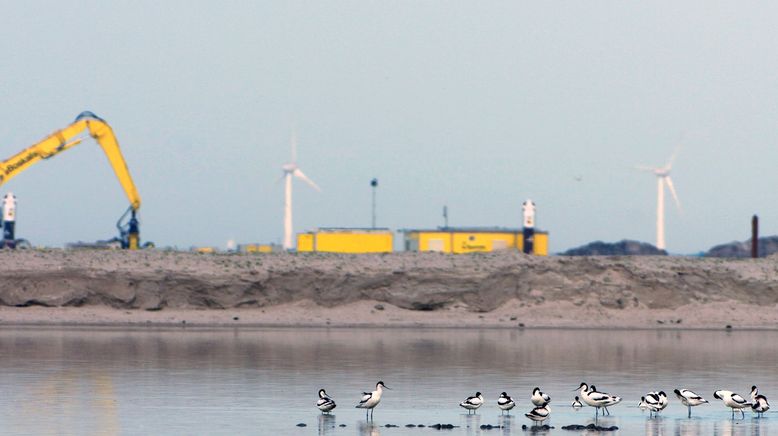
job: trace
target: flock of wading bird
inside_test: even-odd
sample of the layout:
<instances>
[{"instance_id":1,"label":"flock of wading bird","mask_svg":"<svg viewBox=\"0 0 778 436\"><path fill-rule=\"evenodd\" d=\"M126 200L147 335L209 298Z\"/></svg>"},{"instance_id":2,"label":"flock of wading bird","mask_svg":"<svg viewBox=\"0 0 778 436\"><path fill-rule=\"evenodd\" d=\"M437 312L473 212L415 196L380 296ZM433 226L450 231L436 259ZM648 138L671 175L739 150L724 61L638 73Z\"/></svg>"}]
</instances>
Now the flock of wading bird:
<instances>
[{"instance_id":1,"label":"flock of wading bird","mask_svg":"<svg viewBox=\"0 0 778 436\"><path fill-rule=\"evenodd\" d=\"M732 410L733 420L737 409L745 419L743 409L749 408L761 418L770 408L767 398L759 393L756 386L751 387L750 402L740 395L728 390L718 390L713 393L714 398L722 401L724 405ZM610 415L608 408L622 402L621 397L598 391L594 385L590 386L586 383L582 383L575 390L579 391L579 396L575 396L571 406L576 409L582 408L584 404L595 408L595 420L603 408L603 415ZM524 415L537 424L541 424L550 417L551 411L550 407L551 397L535 387L530 398L534 408ZM656 416L668 406L668 397L664 391L654 391L642 396L638 408L649 411L649 417ZM380 380L373 392L364 392L356 408L366 409L366 419L372 419L374 408L380 403L384 389L390 389ZM680 401L688 410L688 417L691 418L691 408L708 403L703 397L688 389L675 389L674 392ZM468 397L458 405L473 414L486 402L481 392L476 392L474 396ZM336 407L336 402L321 388L316 406L324 413L328 413ZM497 401L497 406L503 413L508 412L516 406L515 401L503 391Z\"/></svg>"}]
</instances>

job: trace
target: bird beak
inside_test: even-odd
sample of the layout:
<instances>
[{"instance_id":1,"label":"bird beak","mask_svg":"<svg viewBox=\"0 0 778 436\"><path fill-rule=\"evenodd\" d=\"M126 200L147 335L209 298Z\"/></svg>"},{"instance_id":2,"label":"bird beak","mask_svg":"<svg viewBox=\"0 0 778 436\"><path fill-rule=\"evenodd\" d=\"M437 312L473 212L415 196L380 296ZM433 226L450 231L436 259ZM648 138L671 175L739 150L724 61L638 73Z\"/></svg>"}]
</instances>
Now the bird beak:
<instances>
[{"instance_id":1,"label":"bird beak","mask_svg":"<svg viewBox=\"0 0 778 436\"><path fill-rule=\"evenodd\" d=\"M386 389L391 390L392 390L392 389L386 386L386 385L382 386Z\"/></svg>"}]
</instances>

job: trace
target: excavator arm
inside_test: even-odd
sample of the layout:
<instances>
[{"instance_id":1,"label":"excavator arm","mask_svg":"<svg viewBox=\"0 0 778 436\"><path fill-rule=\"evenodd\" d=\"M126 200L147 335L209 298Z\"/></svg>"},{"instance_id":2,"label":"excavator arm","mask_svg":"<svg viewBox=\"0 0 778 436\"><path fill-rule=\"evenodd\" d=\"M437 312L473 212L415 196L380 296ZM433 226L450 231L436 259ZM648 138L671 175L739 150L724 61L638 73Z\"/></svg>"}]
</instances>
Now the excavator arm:
<instances>
[{"instance_id":1,"label":"excavator arm","mask_svg":"<svg viewBox=\"0 0 778 436\"><path fill-rule=\"evenodd\" d=\"M128 211L132 213L128 238L123 244L132 249L138 248L138 235L136 214L141 205L141 200L128 169L117 140L110 126L101 118L88 110L80 114L72 124L51 134L40 141L8 159L0 163L0 186L9 181L14 177L41 160L48 159L80 143L85 139L82 135L85 131L96 140L103 150L109 161L130 203Z\"/></svg>"}]
</instances>

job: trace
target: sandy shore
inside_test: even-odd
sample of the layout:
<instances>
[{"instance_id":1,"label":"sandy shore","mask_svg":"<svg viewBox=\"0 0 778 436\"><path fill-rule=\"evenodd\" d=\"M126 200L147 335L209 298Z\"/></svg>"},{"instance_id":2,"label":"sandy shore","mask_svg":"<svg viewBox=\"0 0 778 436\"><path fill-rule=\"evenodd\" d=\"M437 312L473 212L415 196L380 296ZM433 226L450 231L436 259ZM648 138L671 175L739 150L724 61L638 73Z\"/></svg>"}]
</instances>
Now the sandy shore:
<instances>
[{"instance_id":1,"label":"sandy shore","mask_svg":"<svg viewBox=\"0 0 778 436\"><path fill-rule=\"evenodd\" d=\"M489 313L475 313L460 309L445 309L433 312L423 312L404 309L378 302L364 301L327 309L310 302L302 302L278 305L259 310L243 308L219 310L169 309L158 311L126 310L103 307L70 307L56 308L38 307L16 308L6 307L0 308L0 325L37 326L65 325L70 326L259 327L328 327L354 328L358 327L483 328L515 329L520 328L601 328L638 329L725 329L727 325L737 329L778 330L778 316L771 314L776 308L761 311L756 306L737 303L715 303L683 306L675 310L580 310L577 306L567 303L556 304L548 303L531 307L522 306L515 300Z\"/></svg>"},{"instance_id":2,"label":"sandy shore","mask_svg":"<svg viewBox=\"0 0 778 436\"><path fill-rule=\"evenodd\" d=\"M429 253L402 253L383 255L207 255L173 252L50 251L0 251L0 325L145 325L234 326L324 326L532 328L536 327L701 328L778 328L778 258L734 260L667 257L538 258L510 252L482 255L454 256Z\"/></svg>"}]
</instances>

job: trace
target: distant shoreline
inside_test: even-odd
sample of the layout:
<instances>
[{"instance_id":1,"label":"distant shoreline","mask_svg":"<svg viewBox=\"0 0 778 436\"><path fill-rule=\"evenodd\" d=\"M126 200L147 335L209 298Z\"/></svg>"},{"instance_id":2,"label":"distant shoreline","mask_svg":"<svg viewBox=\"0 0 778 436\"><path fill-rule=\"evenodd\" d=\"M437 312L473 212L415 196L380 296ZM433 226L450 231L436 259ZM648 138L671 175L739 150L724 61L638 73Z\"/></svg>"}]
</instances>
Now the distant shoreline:
<instances>
[{"instance_id":1,"label":"distant shoreline","mask_svg":"<svg viewBox=\"0 0 778 436\"><path fill-rule=\"evenodd\" d=\"M255 255L199 254L158 251L119 252L109 251L0 251L0 326L141 326L170 327L184 325L193 327L430 328L528 328L603 328L671 330L702 329L778 329L778 258L718 260L714 259L658 256L610 257L537 257L509 251L474 255L446 255L434 253L399 253L380 255L277 254Z\"/></svg>"}]
</instances>

